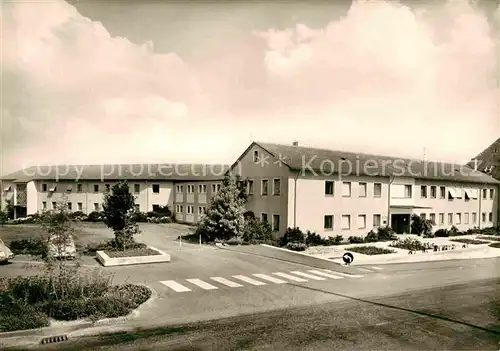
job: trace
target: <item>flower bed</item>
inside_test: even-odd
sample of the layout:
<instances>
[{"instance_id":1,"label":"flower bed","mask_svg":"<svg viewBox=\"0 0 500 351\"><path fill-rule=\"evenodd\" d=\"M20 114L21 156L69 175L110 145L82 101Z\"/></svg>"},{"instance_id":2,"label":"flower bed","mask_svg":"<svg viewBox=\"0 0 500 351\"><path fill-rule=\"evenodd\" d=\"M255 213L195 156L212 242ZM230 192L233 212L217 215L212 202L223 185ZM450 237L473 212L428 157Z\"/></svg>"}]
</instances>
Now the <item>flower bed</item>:
<instances>
[{"instance_id":1,"label":"flower bed","mask_svg":"<svg viewBox=\"0 0 500 351\"><path fill-rule=\"evenodd\" d=\"M123 257L129 257L144 256L159 255L161 254L157 251L147 247L145 248L139 248L129 249L122 251L104 251L108 256L112 258Z\"/></svg>"},{"instance_id":2,"label":"flower bed","mask_svg":"<svg viewBox=\"0 0 500 351\"><path fill-rule=\"evenodd\" d=\"M70 321L80 319L87 319L96 320L104 318L114 318L128 315L133 310L150 298L152 292L147 287L129 284L113 286L110 280L101 277L66 274L68 275L51 277L47 276L19 277L8 279L4 278L0 279L0 331L4 332L45 327L50 326L50 319L61 321Z\"/></svg>"},{"instance_id":3,"label":"flower bed","mask_svg":"<svg viewBox=\"0 0 500 351\"><path fill-rule=\"evenodd\" d=\"M500 242L494 242L496 243L492 243L488 246L491 247L496 248L500 248Z\"/></svg>"},{"instance_id":4,"label":"flower bed","mask_svg":"<svg viewBox=\"0 0 500 351\"><path fill-rule=\"evenodd\" d=\"M387 249L374 246L354 246L356 247L350 247L345 250L350 251L362 254L369 255L375 255L386 254L395 253L395 250Z\"/></svg>"},{"instance_id":5,"label":"flower bed","mask_svg":"<svg viewBox=\"0 0 500 351\"><path fill-rule=\"evenodd\" d=\"M454 242L458 242L461 243L474 245L487 244L488 242L486 241L470 239L451 239L450 241Z\"/></svg>"},{"instance_id":6,"label":"flower bed","mask_svg":"<svg viewBox=\"0 0 500 351\"><path fill-rule=\"evenodd\" d=\"M405 249L411 251L420 251L428 247L425 245L420 241L417 239L407 238L403 240L400 239L390 245L390 247L393 247L401 249Z\"/></svg>"},{"instance_id":7,"label":"flower bed","mask_svg":"<svg viewBox=\"0 0 500 351\"><path fill-rule=\"evenodd\" d=\"M481 236L477 236L476 239L486 240L493 241L500 241L500 236L487 236L479 235Z\"/></svg>"}]
</instances>

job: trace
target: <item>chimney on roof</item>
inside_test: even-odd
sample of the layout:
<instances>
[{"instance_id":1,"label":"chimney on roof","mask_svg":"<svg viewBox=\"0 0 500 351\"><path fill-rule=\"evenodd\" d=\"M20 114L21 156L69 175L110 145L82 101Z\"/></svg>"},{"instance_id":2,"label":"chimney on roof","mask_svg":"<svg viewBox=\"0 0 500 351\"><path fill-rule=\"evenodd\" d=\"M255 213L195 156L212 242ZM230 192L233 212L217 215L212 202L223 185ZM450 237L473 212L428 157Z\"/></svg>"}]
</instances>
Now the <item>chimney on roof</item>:
<instances>
[{"instance_id":1,"label":"chimney on roof","mask_svg":"<svg viewBox=\"0 0 500 351\"><path fill-rule=\"evenodd\" d=\"M298 144L299 146L298 141L294 141L292 145L294 146L298 146Z\"/></svg>"}]
</instances>

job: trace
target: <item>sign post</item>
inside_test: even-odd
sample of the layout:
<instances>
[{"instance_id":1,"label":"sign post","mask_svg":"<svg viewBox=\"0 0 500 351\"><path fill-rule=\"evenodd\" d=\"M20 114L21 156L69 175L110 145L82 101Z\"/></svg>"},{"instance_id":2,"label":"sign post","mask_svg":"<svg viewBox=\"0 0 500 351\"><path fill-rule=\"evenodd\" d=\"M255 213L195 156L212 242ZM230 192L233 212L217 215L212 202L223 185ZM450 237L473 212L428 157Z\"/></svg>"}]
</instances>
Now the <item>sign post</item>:
<instances>
[{"instance_id":1,"label":"sign post","mask_svg":"<svg viewBox=\"0 0 500 351\"><path fill-rule=\"evenodd\" d=\"M342 258L343 258L344 263L348 266L353 262L354 258L352 253L348 252L344 254Z\"/></svg>"}]
</instances>

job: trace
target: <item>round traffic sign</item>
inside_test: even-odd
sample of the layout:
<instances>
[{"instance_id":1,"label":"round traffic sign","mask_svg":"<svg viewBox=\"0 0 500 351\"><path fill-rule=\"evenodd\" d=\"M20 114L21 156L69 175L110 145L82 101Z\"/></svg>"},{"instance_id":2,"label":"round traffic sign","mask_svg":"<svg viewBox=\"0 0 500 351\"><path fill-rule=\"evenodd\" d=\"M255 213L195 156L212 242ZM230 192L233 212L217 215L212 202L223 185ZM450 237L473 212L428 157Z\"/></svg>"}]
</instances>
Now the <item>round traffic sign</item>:
<instances>
[{"instance_id":1,"label":"round traffic sign","mask_svg":"<svg viewBox=\"0 0 500 351\"><path fill-rule=\"evenodd\" d=\"M343 255L343 261L347 264L348 264L352 263L354 258L352 253L348 252Z\"/></svg>"}]
</instances>

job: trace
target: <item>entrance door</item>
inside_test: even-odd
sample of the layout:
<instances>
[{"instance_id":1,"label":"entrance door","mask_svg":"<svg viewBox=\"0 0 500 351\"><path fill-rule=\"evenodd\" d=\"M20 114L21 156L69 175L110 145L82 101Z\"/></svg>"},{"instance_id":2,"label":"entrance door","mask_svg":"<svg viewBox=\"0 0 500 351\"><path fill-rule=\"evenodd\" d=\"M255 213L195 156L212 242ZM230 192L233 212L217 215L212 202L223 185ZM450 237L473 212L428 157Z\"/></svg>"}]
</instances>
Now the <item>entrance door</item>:
<instances>
[{"instance_id":1,"label":"entrance door","mask_svg":"<svg viewBox=\"0 0 500 351\"><path fill-rule=\"evenodd\" d=\"M393 230L398 234L410 233L410 214L392 214L391 217L391 225Z\"/></svg>"}]
</instances>

